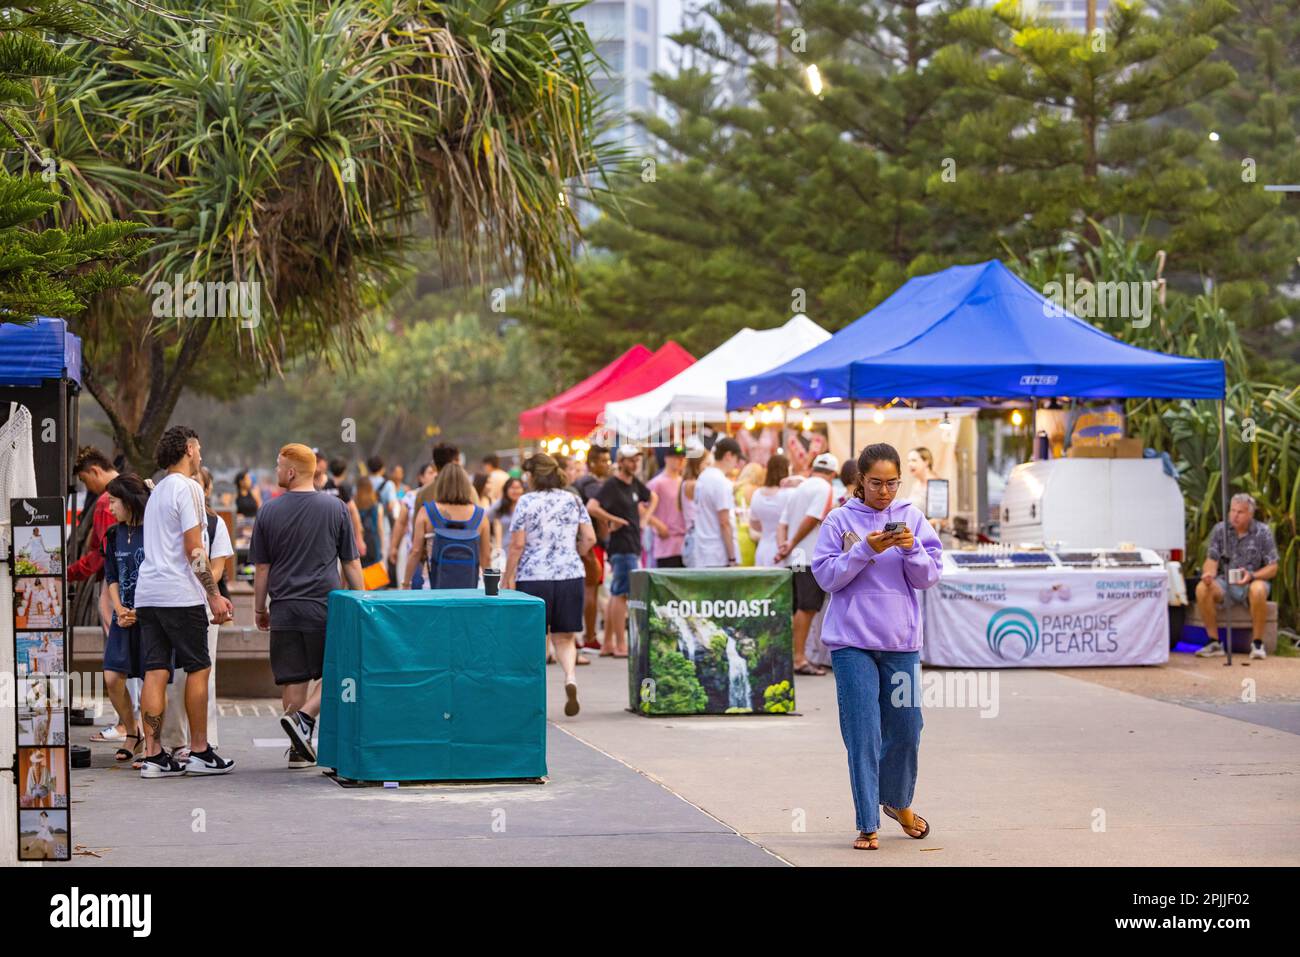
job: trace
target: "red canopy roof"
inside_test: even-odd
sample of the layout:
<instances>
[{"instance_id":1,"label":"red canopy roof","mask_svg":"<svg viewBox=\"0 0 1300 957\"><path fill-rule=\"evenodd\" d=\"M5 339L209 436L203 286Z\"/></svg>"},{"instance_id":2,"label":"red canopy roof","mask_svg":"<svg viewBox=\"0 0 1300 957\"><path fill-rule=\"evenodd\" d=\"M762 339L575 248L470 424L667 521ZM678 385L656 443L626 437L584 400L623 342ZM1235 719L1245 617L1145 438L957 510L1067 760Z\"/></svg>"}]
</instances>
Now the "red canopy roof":
<instances>
[{"instance_id":1,"label":"red canopy roof","mask_svg":"<svg viewBox=\"0 0 1300 957\"><path fill-rule=\"evenodd\" d=\"M694 363L696 358L671 339L638 367L604 386L590 391L575 400L561 403L557 400L546 412L546 427L551 434L570 436L585 435L595 428L603 414L606 403L642 394L656 388Z\"/></svg>"},{"instance_id":2,"label":"red canopy roof","mask_svg":"<svg viewBox=\"0 0 1300 957\"><path fill-rule=\"evenodd\" d=\"M548 424L548 412L565 404L574 402L583 397L612 383L646 363L653 355L647 347L638 343L602 369L546 402L520 413L519 420L520 437L524 439L538 439L557 434L558 430Z\"/></svg>"}]
</instances>

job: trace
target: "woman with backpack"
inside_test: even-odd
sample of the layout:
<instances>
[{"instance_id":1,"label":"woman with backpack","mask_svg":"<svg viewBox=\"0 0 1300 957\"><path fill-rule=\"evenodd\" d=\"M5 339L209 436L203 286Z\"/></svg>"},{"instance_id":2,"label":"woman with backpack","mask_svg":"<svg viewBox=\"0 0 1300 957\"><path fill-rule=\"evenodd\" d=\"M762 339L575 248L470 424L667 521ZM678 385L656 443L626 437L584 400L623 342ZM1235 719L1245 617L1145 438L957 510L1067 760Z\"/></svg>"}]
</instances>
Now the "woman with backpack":
<instances>
[{"instance_id":1,"label":"woman with backpack","mask_svg":"<svg viewBox=\"0 0 1300 957\"><path fill-rule=\"evenodd\" d=\"M469 476L458 463L449 463L440 470L434 483L434 502L426 502L416 517L413 533L414 542L402 580L401 588L409 588L416 568L427 561L427 577L431 589L474 588L478 586L480 569L490 564L491 547L490 524L475 492Z\"/></svg>"}]
</instances>

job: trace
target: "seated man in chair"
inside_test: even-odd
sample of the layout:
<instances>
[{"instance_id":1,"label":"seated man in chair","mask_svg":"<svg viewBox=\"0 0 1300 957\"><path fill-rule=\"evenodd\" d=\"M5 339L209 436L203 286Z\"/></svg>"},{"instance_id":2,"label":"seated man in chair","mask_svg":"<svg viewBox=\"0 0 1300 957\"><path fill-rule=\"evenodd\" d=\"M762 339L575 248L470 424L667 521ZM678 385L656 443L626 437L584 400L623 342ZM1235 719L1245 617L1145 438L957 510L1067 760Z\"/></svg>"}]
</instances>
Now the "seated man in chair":
<instances>
[{"instance_id":1,"label":"seated man in chair","mask_svg":"<svg viewBox=\"0 0 1300 957\"><path fill-rule=\"evenodd\" d=\"M1231 498L1228 520L1233 538L1228 540L1224 521L1215 525L1210 535L1207 556L1196 591L1196 601L1209 641L1196 655L1202 657L1220 656L1225 653L1218 637L1216 605L1226 599L1231 603L1249 605L1252 622L1252 639L1251 659L1265 658L1262 636L1266 626L1268 598L1272 579L1277 574L1279 557L1273 534L1268 525L1254 519L1256 502L1249 494L1239 493ZM1223 569L1225 554L1230 567Z\"/></svg>"}]
</instances>

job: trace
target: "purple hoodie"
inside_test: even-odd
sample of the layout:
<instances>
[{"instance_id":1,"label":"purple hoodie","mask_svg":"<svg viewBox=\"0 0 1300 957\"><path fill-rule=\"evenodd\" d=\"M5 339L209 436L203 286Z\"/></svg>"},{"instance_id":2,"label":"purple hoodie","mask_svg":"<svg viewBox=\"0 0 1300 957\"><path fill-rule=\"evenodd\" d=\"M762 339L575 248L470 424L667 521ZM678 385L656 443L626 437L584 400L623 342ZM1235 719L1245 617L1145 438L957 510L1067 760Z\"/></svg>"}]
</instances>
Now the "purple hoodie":
<instances>
[{"instance_id":1,"label":"purple hoodie","mask_svg":"<svg viewBox=\"0 0 1300 957\"><path fill-rule=\"evenodd\" d=\"M918 591L932 587L940 580L942 546L938 536L915 504L897 501L881 512L854 497L841 507L833 509L822 523L811 565L814 578L831 597L822 624L821 641L830 649L849 647L882 651L916 651L922 647L921 611ZM866 541L867 535L881 530L889 521L906 521L916 539L910 553L893 545L877 555ZM861 540L845 553L841 544L847 531L854 531Z\"/></svg>"}]
</instances>

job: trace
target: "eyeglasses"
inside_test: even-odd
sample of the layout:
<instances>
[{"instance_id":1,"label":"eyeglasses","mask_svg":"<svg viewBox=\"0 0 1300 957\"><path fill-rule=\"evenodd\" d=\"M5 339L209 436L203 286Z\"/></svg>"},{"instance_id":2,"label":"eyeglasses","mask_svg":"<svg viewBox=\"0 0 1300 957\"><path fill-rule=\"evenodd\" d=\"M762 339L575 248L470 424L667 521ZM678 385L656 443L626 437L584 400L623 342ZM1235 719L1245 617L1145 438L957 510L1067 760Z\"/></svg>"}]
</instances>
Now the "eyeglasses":
<instances>
[{"instance_id":1,"label":"eyeglasses","mask_svg":"<svg viewBox=\"0 0 1300 957\"><path fill-rule=\"evenodd\" d=\"M897 491L902 481L898 479L883 482L877 479L867 479L866 486L875 492L879 492L882 488L886 488L891 492Z\"/></svg>"}]
</instances>

